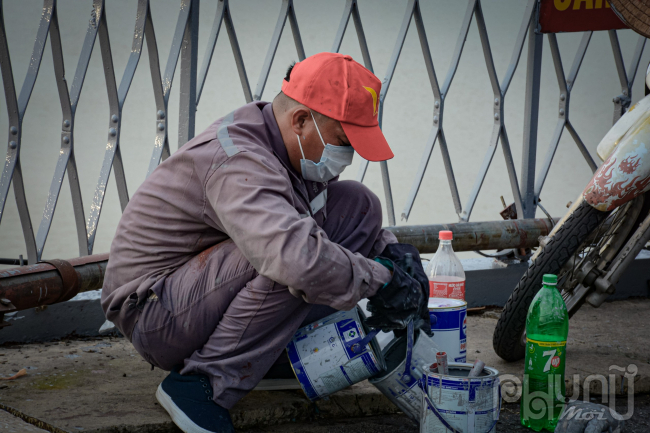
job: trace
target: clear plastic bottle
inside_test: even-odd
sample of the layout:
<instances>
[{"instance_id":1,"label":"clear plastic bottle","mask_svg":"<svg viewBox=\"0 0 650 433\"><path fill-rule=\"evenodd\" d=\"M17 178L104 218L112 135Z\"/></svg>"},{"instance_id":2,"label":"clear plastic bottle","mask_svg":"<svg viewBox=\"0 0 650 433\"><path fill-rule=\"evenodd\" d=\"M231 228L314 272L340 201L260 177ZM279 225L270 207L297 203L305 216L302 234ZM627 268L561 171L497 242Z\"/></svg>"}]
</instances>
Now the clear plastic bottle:
<instances>
[{"instance_id":1,"label":"clear plastic bottle","mask_svg":"<svg viewBox=\"0 0 650 433\"><path fill-rule=\"evenodd\" d=\"M461 262L455 254L452 247L451 242L454 234L450 231L439 231L439 246L436 253L433 258L429 263L425 271L428 277L430 286L430 297L443 298L449 298L465 300L465 274Z\"/></svg>"}]
</instances>

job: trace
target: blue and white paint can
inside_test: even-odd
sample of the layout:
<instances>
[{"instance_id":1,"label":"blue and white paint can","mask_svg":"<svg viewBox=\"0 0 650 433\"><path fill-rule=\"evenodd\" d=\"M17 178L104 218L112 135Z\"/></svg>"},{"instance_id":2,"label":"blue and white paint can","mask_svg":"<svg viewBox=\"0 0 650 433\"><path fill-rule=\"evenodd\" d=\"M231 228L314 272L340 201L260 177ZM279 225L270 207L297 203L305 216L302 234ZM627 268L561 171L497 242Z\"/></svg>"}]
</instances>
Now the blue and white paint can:
<instances>
[{"instance_id":1,"label":"blue and white paint can","mask_svg":"<svg viewBox=\"0 0 650 433\"><path fill-rule=\"evenodd\" d=\"M420 385L420 380L428 371L428 367L435 359L435 354L439 349L429 336L420 330L415 334L411 363L408 375L406 375L406 363L407 341L406 336L393 339L382 351L386 365L386 369L368 381L377 388L393 403L403 412L413 420L419 422L422 411L422 389Z\"/></svg>"},{"instance_id":2,"label":"blue and white paint can","mask_svg":"<svg viewBox=\"0 0 650 433\"><path fill-rule=\"evenodd\" d=\"M429 298L428 305L432 325L430 329L434 332L433 340L440 348L440 350L447 353L449 362L463 363L466 362L466 334L467 326L466 321L467 307L467 303L462 300L447 298Z\"/></svg>"},{"instance_id":3,"label":"blue and white paint can","mask_svg":"<svg viewBox=\"0 0 650 433\"><path fill-rule=\"evenodd\" d=\"M420 433L445 433L453 431L472 433L496 433L496 423L499 419L501 398L498 371L489 367L484 367L478 377L467 377L474 365L463 363L449 363L449 374L445 375L430 371L422 377L426 392L423 397L423 410L420 422Z\"/></svg>"},{"instance_id":4,"label":"blue and white paint can","mask_svg":"<svg viewBox=\"0 0 650 433\"><path fill-rule=\"evenodd\" d=\"M349 311L340 311L304 327L298 330L287 347L288 356L295 374L304 392L311 401L315 401L369 378L384 370L384 359L375 337L363 347L358 344L366 336L367 331L364 327L365 317L361 309L357 307Z\"/></svg>"}]
</instances>

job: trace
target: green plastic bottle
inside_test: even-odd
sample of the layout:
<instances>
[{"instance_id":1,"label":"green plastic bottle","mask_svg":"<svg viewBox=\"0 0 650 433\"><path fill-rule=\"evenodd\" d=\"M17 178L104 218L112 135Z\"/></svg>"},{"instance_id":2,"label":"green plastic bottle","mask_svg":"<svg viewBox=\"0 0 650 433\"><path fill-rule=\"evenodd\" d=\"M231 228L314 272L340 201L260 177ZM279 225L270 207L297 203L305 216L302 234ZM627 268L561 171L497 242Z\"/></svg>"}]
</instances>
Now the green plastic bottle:
<instances>
[{"instance_id":1,"label":"green plastic bottle","mask_svg":"<svg viewBox=\"0 0 650 433\"><path fill-rule=\"evenodd\" d=\"M544 429L550 432L554 431L565 402L565 384L564 380L565 368L566 343L569 329L569 318L565 302L556 287L557 283L557 275L547 274L543 276L543 287L534 298L527 313L526 330L527 342L526 347L523 390L521 400L520 417L522 425L537 431Z\"/></svg>"}]
</instances>

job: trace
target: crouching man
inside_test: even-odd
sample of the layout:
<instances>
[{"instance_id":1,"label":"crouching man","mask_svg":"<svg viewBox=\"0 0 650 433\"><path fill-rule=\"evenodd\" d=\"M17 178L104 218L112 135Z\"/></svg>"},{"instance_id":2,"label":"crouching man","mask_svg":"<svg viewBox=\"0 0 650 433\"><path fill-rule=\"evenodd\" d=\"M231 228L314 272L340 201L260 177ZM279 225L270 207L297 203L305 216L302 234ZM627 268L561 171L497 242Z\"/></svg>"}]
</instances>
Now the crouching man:
<instances>
[{"instance_id":1,"label":"crouching man","mask_svg":"<svg viewBox=\"0 0 650 433\"><path fill-rule=\"evenodd\" d=\"M427 281L414 247L398 244L393 234L381 228L382 217L379 199L360 182L336 180L356 152L368 161L390 160L393 154L378 126L377 113L381 83L372 73L346 55L321 52L291 67L274 102L252 102L221 118L159 165L132 197L121 218L111 249L102 295L102 305L107 318L115 323L147 362L171 372L156 391L156 398L184 432L232 432L233 428L228 410L258 384L271 368L288 362L283 351L299 327L339 310L351 310L361 298L370 298L373 326L386 330L402 328L407 320L428 321L426 306ZM415 259L415 279L404 271L402 261L408 251Z\"/></svg>"}]
</instances>

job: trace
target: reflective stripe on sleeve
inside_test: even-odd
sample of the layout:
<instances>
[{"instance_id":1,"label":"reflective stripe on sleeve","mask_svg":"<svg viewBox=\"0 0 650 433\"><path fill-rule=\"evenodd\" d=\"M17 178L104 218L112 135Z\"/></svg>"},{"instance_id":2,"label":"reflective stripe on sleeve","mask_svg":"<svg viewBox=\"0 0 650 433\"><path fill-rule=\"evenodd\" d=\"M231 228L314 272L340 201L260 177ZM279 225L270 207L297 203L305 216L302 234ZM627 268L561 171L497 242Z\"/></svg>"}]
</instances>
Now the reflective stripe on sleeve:
<instances>
[{"instance_id":1,"label":"reflective stripe on sleeve","mask_svg":"<svg viewBox=\"0 0 650 433\"><path fill-rule=\"evenodd\" d=\"M234 112L228 113L228 115L224 117L222 122L219 128L217 133L217 137L221 144L223 149L226 153L229 158L240 152L239 150L230 137L227 129L228 125L232 124L234 120Z\"/></svg>"}]
</instances>

